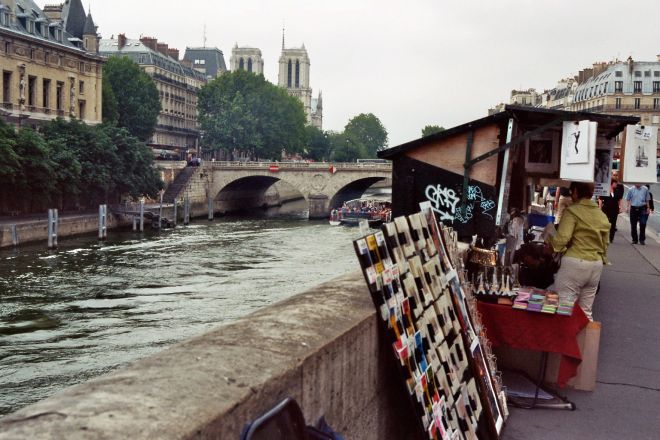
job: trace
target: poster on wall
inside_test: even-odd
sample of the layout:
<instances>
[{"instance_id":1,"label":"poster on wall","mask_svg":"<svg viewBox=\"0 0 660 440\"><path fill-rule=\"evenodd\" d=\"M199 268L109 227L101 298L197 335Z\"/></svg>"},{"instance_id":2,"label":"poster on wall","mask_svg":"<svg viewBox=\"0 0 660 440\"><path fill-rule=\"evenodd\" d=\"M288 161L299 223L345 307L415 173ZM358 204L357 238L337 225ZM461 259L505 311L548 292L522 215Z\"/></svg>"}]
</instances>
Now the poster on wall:
<instances>
[{"instance_id":1,"label":"poster on wall","mask_svg":"<svg viewBox=\"0 0 660 440\"><path fill-rule=\"evenodd\" d=\"M614 142L603 138L598 138L596 146L596 154L594 168L594 195L597 197L601 196L606 197L610 195L610 187L612 175L613 148Z\"/></svg>"},{"instance_id":2,"label":"poster on wall","mask_svg":"<svg viewBox=\"0 0 660 440\"><path fill-rule=\"evenodd\" d=\"M650 126L628 125L626 129L624 150L622 163L623 181L631 183L657 183L657 138L658 126Z\"/></svg>"},{"instance_id":3,"label":"poster on wall","mask_svg":"<svg viewBox=\"0 0 660 440\"><path fill-rule=\"evenodd\" d=\"M590 121L585 120L583 121L564 122L563 127L563 135L562 150L565 156L565 160L567 164L584 164L589 162L589 149L596 145L590 145L589 139Z\"/></svg>"},{"instance_id":4,"label":"poster on wall","mask_svg":"<svg viewBox=\"0 0 660 440\"><path fill-rule=\"evenodd\" d=\"M594 174L596 151L596 141L598 125L596 122L588 121L581 121L577 124L573 121L568 121L563 124L560 170L560 178L564 180L588 182L594 182ZM586 157L586 161L582 162L584 154Z\"/></svg>"}]
</instances>

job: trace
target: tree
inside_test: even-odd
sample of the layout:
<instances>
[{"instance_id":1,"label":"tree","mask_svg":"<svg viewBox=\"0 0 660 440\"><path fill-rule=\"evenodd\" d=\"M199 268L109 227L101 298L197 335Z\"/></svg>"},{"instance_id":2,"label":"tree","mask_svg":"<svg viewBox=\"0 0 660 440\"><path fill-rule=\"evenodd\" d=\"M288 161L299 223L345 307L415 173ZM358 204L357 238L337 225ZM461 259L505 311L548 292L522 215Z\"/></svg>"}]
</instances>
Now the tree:
<instances>
[{"instance_id":1,"label":"tree","mask_svg":"<svg viewBox=\"0 0 660 440\"><path fill-rule=\"evenodd\" d=\"M388 135L386 130L379 119L372 113L365 114L363 113L351 119L345 127L344 134L350 139L353 144L361 144L365 148L366 157L376 157L376 153L380 150L386 148L388 141Z\"/></svg>"},{"instance_id":2,"label":"tree","mask_svg":"<svg viewBox=\"0 0 660 440\"><path fill-rule=\"evenodd\" d=\"M118 104L110 83L108 77L104 76L102 82L102 118L104 123L115 125L117 124L119 119Z\"/></svg>"},{"instance_id":3,"label":"tree","mask_svg":"<svg viewBox=\"0 0 660 440\"><path fill-rule=\"evenodd\" d=\"M365 146L354 139L346 135L347 132L339 133L329 132L329 141L332 154L332 160L339 162L353 162L360 158L364 158L368 156L368 154Z\"/></svg>"},{"instance_id":4,"label":"tree","mask_svg":"<svg viewBox=\"0 0 660 440\"><path fill-rule=\"evenodd\" d=\"M50 156L51 151L41 136L30 128L21 128L16 137L15 150L22 168L15 181L16 188L20 190L14 197L20 197L24 211L35 211L45 208L50 201L51 184L55 176L54 169L55 165Z\"/></svg>"},{"instance_id":5,"label":"tree","mask_svg":"<svg viewBox=\"0 0 660 440\"><path fill-rule=\"evenodd\" d=\"M0 117L0 188L4 189L0 193L0 211L6 211L10 195L17 193L17 189L14 184L17 176L21 171L21 164L15 150L16 138L16 134L13 128L6 124Z\"/></svg>"},{"instance_id":6,"label":"tree","mask_svg":"<svg viewBox=\"0 0 660 440\"><path fill-rule=\"evenodd\" d=\"M305 157L318 161L327 160L330 158L331 149L330 146L329 135L317 127L310 125L305 127L306 138Z\"/></svg>"},{"instance_id":7,"label":"tree","mask_svg":"<svg viewBox=\"0 0 660 440\"><path fill-rule=\"evenodd\" d=\"M240 70L224 74L206 85L199 92L198 106L200 123L204 134L203 145L213 150L223 149L228 151L237 150L250 153L254 157L278 159L283 149L291 153L302 152L305 139L305 114L301 102L296 98L291 96L284 90L266 81L263 76Z\"/></svg>"},{"instance_id":8,"label":"tree","mask_svg":"<svg viewBox=\"0 0 660 440\"><path fill-rule=\"evenodd\" d=\"M112 56L108 60L103 69L103 73L116 99L118 115L117 122L118 127L124 127L134 136L143 141L148 140L153 133L161 107L159 93L153 80L135 63L126 57ZM108 112L106 120L113 120L112 104L108 103L108 108L104 105L103 110Z\"/></svg>"},{"instance_id":9,"label":"tree","mask_svg":"<svg viewBox=\"0 0 660 440\"><path fill-rule=\"evenodd\" d=\"M426 125L422 130L422 137L430 136L430 135L441 132L445 130L446 129L442 127L437 125Z\"/></svg>"}]
</instances>

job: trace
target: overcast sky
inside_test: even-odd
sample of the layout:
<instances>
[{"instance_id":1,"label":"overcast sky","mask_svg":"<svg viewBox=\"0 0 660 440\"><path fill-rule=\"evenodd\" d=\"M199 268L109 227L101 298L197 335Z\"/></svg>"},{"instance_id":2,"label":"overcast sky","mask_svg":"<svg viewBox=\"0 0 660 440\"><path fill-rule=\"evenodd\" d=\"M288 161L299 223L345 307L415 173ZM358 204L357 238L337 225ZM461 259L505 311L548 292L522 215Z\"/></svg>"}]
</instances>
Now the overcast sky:
<instances>
[{"instance_id":1,"label":"overcast sky","mask_svg":"<svg viewBox=\"0 0 660 440\"><path fill-rule=\"evenodd\" d=\"M152 36L184 52L186 46L201 46L206 24L207 46L222 49L228 68L233 44L261 48L265 64L265 78L277 83L277 63L281 52L282 26L286 28L286 47L306 46L311 62L311 84L314 96L323 91L324 129L341 131L350 118L361 113L375 113L389 133L389 145L394 146L420 137L422 126L436 124L449 128L486 115L488 107L507 100L512 88L552 88L559 79L572 75L595 62L631 56L637 60L654 61L660 50L659 6L656 0L638 0L632 3L610 0L307 0L176 0L83 0L85 8L90 7L103 39L123 32L130 38Z\"/></svg>"}]
</instances>

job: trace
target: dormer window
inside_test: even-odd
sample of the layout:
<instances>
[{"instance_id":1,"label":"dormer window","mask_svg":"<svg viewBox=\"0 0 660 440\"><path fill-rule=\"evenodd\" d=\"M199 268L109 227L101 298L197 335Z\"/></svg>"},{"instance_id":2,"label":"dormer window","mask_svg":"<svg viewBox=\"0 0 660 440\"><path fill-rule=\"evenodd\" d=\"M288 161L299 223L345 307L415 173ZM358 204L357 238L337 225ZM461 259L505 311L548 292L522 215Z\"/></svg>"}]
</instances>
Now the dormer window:
<instances>
[{"instance_id":1,"label":"dormer window","mask_svg":"<svg viewBox=\"0 0 660 440\"><path fill-rule=\"evenodd\" d=\"M0 25L7 27L9 26L9 18L10 16L9 11L4 5L0 5Z\"/></svg>"}]
</instances>

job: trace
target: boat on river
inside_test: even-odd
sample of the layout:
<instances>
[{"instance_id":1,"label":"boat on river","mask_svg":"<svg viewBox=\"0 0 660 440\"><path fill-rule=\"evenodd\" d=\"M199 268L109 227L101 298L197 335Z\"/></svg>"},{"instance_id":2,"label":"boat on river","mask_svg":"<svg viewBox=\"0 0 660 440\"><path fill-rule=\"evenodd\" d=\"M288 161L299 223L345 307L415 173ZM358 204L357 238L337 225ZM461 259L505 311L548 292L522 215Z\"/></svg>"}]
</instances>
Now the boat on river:
<instances>
[{"instance_id":1,"label":"boat on river","mask_svg":"<svg viewBox=\"0 0 660 440\"><path fill-rule=\"evenodd\" d=\"M366 220L371 228L379 227L382 224L391 220L391 203L389 200L369 199L356 199L345 202L340 208L332 209L329 221L331 225L335 226L339 225L348 226L359 226L361 221Z\"/></svg>"}]
</instances>

